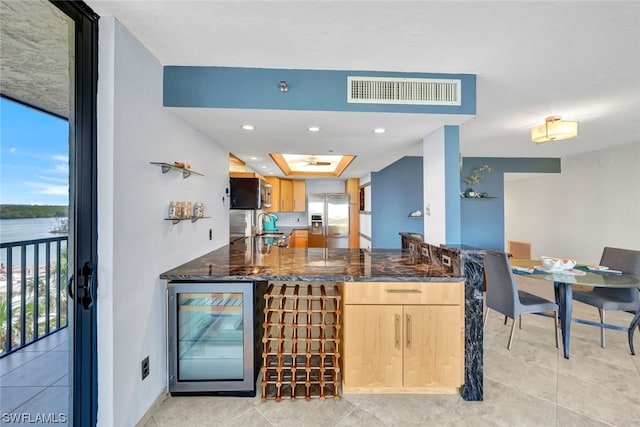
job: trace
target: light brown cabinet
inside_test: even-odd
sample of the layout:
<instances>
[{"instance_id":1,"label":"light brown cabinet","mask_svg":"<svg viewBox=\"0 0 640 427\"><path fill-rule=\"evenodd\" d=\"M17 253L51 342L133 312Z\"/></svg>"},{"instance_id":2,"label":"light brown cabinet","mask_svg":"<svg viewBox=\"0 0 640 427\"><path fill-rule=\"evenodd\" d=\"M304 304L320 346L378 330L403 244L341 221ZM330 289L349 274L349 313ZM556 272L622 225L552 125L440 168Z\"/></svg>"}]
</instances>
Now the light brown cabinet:
<instances>
[{"instance_id":1,"label":"light brown cabinet","mask_svg":"<svg viewBox=\"0 0 640 427\"><path fill-rule=\"evenodd\" d=\"M265 211L270 212L280 212L280 180L276 177L271 177L269 176L265 178L267 183L271 186L270 190L271 196L271 200L272 206L264 209Z\"/></svg>"},{"instance_id":2,"label":"light brown cabinet","mask_svg":"<svg viewBox=\"0 0 640 427\"><path fill-rule=\"evenodd\" d=\"M296 180L274 177L266 177L266 181L272 186L271 193L272 207L264 209L268 212L306 212L306 184L304 180Z\"/></svg>"},{"instance_id":3,"label":"light brown cabinet","mask_svg":"<svg viewBox=\"0 0 640 427\"><path fill-rule=\"evenodd\" d=\"M348 178L345 183L345 190L349 198L349 248L359 248L360 242L360 221L359 223L360 215L359 208L360 204L359 200L360 196L359 179L355 178Z\"/></svg>"},{"instance_id":4,"label":"light brown cabinet","mask_svg":"<svg viewBox=\"0 0 640 427\"><path fill-rule=\"evenodd\" d=\"M344 324L343 329L343 393L457 393L463 383L464 363L464 284L460 282L415 282L357 283L343 283Z\"/></svg>"},{"instance_id":5,"label":"light brown cabinet","mask_svg":"<svg viewBox=\"0 0 640 427\"><path fill-rule=\"evenodd\" d=\"M308 230L293 230L291 237L291 247L300 248L308 248Z\"/></svg>"},{"instance_id":6,"label":"light brown cabinet","mask_svg":"<svg viewBox=\"0 0 640 427\"><path fill-rule=\"evenodd\" d=\"M306 180L293 180L293 212L306 212Z\"/></svg>"},{"instance_id":7,"label":"light brown cabinet","mask_svg":"<svg viewBox=\"0 0 640 427\"><path fill-rule=\"evenodd\" d=\"M293 184L292 180L286 179L279 179L280 185L280 212L293 212Z\"/></svg>"}]
</instances>

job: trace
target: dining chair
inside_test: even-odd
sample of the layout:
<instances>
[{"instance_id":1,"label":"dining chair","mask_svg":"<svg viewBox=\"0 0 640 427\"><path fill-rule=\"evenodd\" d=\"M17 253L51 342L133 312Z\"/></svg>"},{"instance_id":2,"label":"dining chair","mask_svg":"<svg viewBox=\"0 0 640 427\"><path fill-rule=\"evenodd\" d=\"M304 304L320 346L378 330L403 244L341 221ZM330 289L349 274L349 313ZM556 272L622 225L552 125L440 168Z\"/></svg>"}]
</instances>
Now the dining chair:
<instances>
[{"instance_id":1,"label":"dining chair","mask_svg":"<svg viewBox=\"0 0 640 427\"><path fill-rule=\"evenodd\" d=\"M597 308L600 316L600 323L605 324L605 310L618 310L629 311L638 313L640 309L640 288L606 288L596 287L589 291L573 291L573 299ZM605 247L600 261L600 265L608 267L612 269L630 273L640 276L640 251L609 247ZM605 327L601 326L601 347L606 348L606 342ZM633 343L630 337L629 344L631 352L634 355ZM628 334L635 326L633 320L627 330Z\"/></svg>"},{"instance_id":2,"label":"dining chair","mask_svg":"<svg viewBox=\"0 0 640 427\"><path fill-rule=\"evenodd\" d=\"M507 253L487 250L485 254L483 263L487 281L486 308L484 319L485 325L488 316L489 308L513 319L509 340L507 347L510 351L512 345L516 322L524 314L539 314L548 316L547 312L554 311L554 327L556 347L558 347L558 304L533 294L518 289L517 284L512 273Z\"/></svg>"}]
</instances>

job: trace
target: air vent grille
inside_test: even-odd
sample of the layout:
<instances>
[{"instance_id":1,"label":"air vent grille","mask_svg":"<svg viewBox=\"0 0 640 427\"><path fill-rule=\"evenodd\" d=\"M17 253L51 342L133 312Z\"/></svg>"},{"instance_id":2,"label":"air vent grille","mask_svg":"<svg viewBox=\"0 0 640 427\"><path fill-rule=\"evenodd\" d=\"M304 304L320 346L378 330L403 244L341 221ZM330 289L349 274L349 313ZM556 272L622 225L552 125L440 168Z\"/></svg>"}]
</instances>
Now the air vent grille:
<instances>
[{"instance_id":1,"label":"air vent grille","mask_svg":"<svg viewBox=\"0 0 640 427\"><path fill-rule=\"evenodd\" d=\"M440 105L461 105L461 81L454 79L393 78L377 77L364 77L348 76L348 103L386 104Z\"/></svg>"}]
</instances>

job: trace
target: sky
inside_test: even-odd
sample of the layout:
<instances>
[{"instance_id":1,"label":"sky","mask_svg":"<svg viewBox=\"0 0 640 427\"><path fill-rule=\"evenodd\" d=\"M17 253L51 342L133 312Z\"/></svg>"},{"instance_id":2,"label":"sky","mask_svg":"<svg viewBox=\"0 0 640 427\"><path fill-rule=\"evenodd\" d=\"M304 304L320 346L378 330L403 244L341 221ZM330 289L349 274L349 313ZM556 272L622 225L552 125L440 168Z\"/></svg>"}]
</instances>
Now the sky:
<instances>
[{"instance_id":1,"label":"sky","mask_svg":"<svg viewBox=\"0 0 640 427\"><path fill-rule=\"evenodd\" d=\"M11 204L68 205L69 145L69 126L66 120L42 112L2 98L0 102L0 204Z\"/></svg>"}]
</instances>

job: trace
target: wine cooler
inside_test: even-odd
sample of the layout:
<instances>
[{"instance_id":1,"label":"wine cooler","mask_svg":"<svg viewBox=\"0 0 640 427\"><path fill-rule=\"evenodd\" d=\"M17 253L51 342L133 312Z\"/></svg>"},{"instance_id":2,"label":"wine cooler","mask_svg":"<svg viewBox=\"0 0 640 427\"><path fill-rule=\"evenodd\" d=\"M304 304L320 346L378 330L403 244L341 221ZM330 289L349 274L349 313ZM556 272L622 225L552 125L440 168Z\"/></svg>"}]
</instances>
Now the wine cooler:
<instances>
[{"instance_id":1,"label":"wine cooler","mask_svg":"<svg viewBox=\"0 0 640 427\"><path fill-rule=\"evenodd\" d=\"M253 282L193 283L182 283L170 282L168 289L168 313L169 393L174 394L201 394L255 396L256 390L255 386L260 362L260 358L256 359L255 349L256 341L261 335L261 319L256 319L255 313L260 309L255 297L258 284Z\"/></svg>"}]
</instances>

